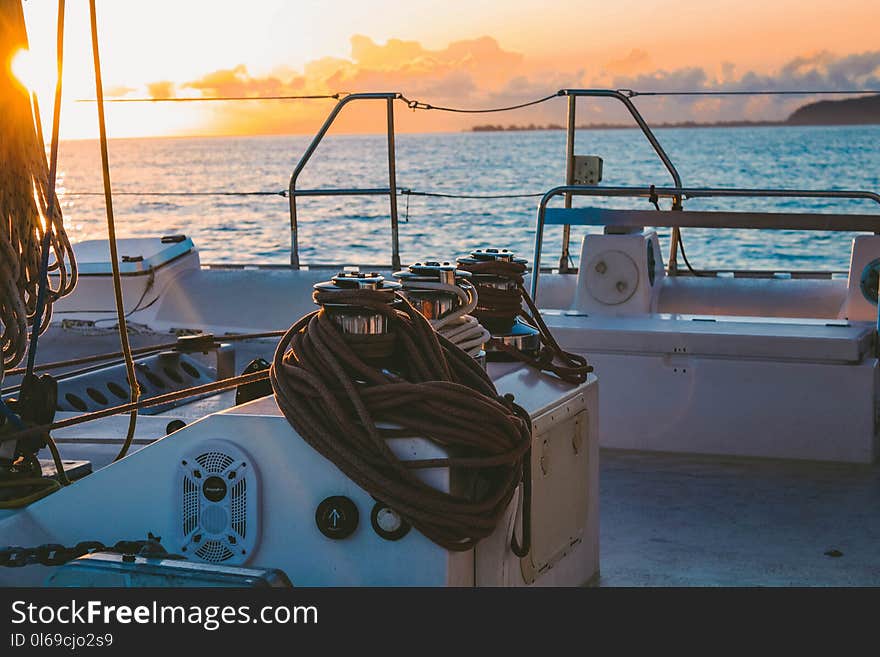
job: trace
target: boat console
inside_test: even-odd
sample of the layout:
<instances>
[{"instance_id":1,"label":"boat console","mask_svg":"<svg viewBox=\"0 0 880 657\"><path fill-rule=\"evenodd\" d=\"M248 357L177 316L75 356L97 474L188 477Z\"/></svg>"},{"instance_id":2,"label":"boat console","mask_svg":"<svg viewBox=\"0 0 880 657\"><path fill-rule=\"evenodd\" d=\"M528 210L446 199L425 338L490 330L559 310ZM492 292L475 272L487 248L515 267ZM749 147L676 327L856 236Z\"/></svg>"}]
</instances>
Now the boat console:
<instances>
[{"instance_id":1,"label":"boat console","mask_svg":"<svg viewBox=\"0 0 880 657\"><path fill-rule=\"evenodd\" d=\"M527 482L517 486L493 530L467 550L441 545L412 526L406 515L367 490L296 432L277 396L263 396L225 409L217 397L218 409L192 420L189 405L204 409L205 400L167 406L142 419L130 455L111 464L103 444L119 434L121 417L110 417L55 432L67 455L91 456L96 470L59 491L17 510L0 510L0 533L10 545L76 545L86 540L111 545L120 540L158 536L164 551L215 568L219 578L280 571L296 586L480 586L583 585L595 582L599 575L598 518L599 433L597 379L590 374L576 385L518 362L490 362L487 374L499 398L514 401L529 418L530 441L524 464ZM138 554L129 559L88 555L56 569L35 565L19 569L0 569L0 581L7 585L117 585L126 581L147 583L160 565ZM386 447L400 463L437 463L413 470L421 483L454 499L468 499L481 484L472 471L454 464L471 452L413 435L391 434ZM352 289L399 291L401 286L376 273L343 272L314 286L316 297L329 294L321 303L344 334L363 339L385 335L389 326L374 311L340 300ZM118 365L62 379L62 390L103 390L119 376ZM218 371L177 353L147 357L138 372L161 368L164 359L193 370L204 381L215 380ZM164 576L183 585L204 585L206 571L173 568ZM486 367L483 350L476 349L474 368ZM480 433L494 428L477 421L470 430ZM65 406L59 418L77 415ZM162 312L161 291L160 300L149 312ZM186 269L176 275L186 280Z\"/></svg>"}]
</instances>

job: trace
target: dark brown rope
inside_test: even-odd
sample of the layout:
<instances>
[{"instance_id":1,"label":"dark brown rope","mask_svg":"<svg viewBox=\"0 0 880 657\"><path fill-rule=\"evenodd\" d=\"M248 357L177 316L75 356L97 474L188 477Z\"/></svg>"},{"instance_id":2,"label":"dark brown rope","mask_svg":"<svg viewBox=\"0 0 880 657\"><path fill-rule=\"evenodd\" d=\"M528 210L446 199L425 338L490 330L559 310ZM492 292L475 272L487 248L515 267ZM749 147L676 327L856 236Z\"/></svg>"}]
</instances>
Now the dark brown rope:
<instances>
[{"instance_id":1,"label":"dark brown rope","mask_svg":"<svg viewBox=\"0 0 880 657\"><path fill-rule=\"evenodd\" d=\"M487 261L476 263L459 263L459 267L474 274L486 274L506 279L515 283L515 289L502 289L483 284L476 278L473 282L477 288L479 303L473 314L480 322L509 318L511 322L517 317L521 317L538 329L543 347L535 358L499 341L492 342L494 347L531 366L554 374L564 381L574 384L584 383L593 368L583 356L563 350L553 336L540 314L539 310L525 288L524 283L525 264L520 262ZM523 308L523 302L529 310Z\"/></svg>"},{"instance_id":2,"label":"dark brown rope","mask_svg":"<svg viewBox=\"0 0 880 657\"><path fill-rule=\"evenodd\" d=\"M349 292L315 292L315 302L360 306L385 316L390 331L385 335L353 337L344 333L325 308L315 311L293 325L279 343L269 375L280 410L305 441L363 489L392 508L429 539L448 550L467 551L495 530L525 474L531 442L531 423L527 414L508 397L500 397L489 377L471 357L437 333L406 300L390 291L356 290ZM398 437L422 437L451 452L450 457L412 461L398 458L386 441ZM417 469L450 466L474 474L466 490L440 491L420 480ZM525 530L523 541L527 548L528 538Z\"/></svg>"}]
</instances>

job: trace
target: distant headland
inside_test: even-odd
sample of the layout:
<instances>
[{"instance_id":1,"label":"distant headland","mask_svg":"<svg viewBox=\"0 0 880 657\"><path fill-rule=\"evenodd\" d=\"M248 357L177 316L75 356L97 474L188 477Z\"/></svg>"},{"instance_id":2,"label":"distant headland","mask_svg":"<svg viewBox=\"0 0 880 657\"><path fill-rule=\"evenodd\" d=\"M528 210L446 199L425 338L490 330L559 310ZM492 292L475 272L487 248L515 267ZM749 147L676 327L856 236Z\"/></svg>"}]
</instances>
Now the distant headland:
<instances>
[{"instance_id":1,"label":"distant headland","mask_svg":"<svg viewBox=\"0 0 880 657\"><path fill-rule=\"evenodd\" d=\"M838 100L825 100L809 103L795 110L785 121L754 121L742 120L734 121L702 122L690 121L653 124L651 128L693 128L738 127L833 125L857 125L880 124L880 95ZM565 130L564 126L552 123L543 125L530 124L526 125L512 125L491 124L474 126L471 131L478 132L527 131L548 130ZM634 128L633 124L592 123L577 126L578 129L623 129Z\"/></svg>"}]
</instances>

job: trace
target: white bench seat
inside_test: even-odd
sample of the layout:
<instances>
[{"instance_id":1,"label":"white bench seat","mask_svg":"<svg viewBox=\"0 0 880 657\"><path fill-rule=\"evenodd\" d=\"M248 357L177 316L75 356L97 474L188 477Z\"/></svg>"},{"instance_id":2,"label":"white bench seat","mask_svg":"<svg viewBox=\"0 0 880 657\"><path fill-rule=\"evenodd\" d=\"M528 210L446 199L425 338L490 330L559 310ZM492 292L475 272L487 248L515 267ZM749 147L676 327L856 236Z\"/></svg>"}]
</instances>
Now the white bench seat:
<instances>
[{"instance_id":1,"label":"white bench seat","mask_svg":"<svg viewBox=\"0 0 880 657\"><path fill-rule=\"evenodd\" d=\"M553 310L544 312L544 317L555 336L567 349L585 353L602 352L656 354L688 354L696 356L772 360L792 360L810 362L859 363L871 349L873 325L867 322L848 322L844 320L818 320L716 316L669 315L665 314L640 317L600 317Z\"/></svg>"}]
</instances>

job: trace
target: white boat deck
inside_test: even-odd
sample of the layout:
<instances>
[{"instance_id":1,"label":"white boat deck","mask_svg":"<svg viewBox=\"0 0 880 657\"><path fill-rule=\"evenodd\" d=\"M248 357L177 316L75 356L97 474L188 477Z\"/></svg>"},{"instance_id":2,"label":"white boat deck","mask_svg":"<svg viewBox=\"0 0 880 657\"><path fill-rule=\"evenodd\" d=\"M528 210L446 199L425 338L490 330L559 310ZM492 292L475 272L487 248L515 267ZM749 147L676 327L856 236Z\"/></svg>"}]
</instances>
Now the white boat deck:
<instances>
[{"instance_id":1,"label":"white boat deck","mask_svg":"<svg viewBox=\"0 0 880 657\"><path fill-rule=\"evenodd\" d=\"M630 452L604 449L600 458L600 511L601 571L600 586L735 586L782 585L823 586L880 585L880 567L875 556L880 545L880 466ZM64 458L90 458L97 468L110 461L118 449L128 418L116 417L58 432ZM188 421L231 405L231 391L153 416L141 416L134 451L163 434L168 420L178 418ZM41 341L42 362L116 349L114 334L72 339L58 328L52 328ZM237 371L257 355L271 359L272 341L237 344ZM146 334L133 337L136 345L169 341L169 335ZM88 444L80 444L81 437L89 437Z\"/></svg>"}]
</instances>

